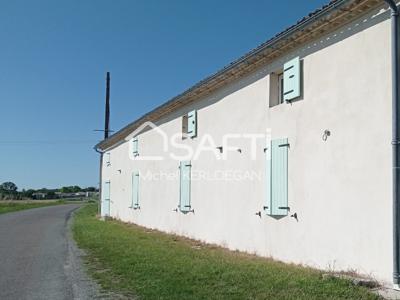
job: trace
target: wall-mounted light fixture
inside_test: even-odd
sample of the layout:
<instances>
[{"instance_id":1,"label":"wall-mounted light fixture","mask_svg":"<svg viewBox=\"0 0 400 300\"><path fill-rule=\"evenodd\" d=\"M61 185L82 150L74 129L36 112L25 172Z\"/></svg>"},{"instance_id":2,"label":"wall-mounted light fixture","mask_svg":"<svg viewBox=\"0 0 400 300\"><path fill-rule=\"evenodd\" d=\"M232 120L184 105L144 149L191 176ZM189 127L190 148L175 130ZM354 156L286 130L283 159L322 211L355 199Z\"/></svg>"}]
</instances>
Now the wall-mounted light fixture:
<instances>
[{"instance_id":1,"label":"wall-mounted light fixture","mask_svg":"<svg viewBox=\"0 0 400 300\"><path fill-rule=\"evenodd\" d=\"M331 134L330 130L325 130L323 135L322 138L323 141L327 141L328 137L332 136L331 135Z\"/></svg>"}]
</instances>

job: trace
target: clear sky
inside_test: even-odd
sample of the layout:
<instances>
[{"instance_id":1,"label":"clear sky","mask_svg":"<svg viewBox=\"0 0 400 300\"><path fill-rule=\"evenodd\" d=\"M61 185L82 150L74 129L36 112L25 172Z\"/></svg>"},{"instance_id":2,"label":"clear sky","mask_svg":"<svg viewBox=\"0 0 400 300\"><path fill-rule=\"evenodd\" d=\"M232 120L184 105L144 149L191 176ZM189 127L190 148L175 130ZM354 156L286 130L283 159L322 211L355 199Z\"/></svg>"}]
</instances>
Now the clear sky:
<instances>
[{"instance_id":1,"label":"clear sky","mask_svg":"<svg viewBox=\"0 0 400 300\"><path fill-rule=\"evenodd\" d=\"M106 71L111 71L111 128L116 130L188 88L198 81L211 74L292 24L310 12L328 2L321 0L232 0L226 1L204 0L200 1L190 0L58 0L14 1L2 1L0 13L0 71L1 130L0 139L0 182L13 181L20 188L55 187L69 185L94 186L98 184L98 155L93 149L94 144L102 138L102 134L92 130L103 128Z\"/></svg>"}]
</instances>

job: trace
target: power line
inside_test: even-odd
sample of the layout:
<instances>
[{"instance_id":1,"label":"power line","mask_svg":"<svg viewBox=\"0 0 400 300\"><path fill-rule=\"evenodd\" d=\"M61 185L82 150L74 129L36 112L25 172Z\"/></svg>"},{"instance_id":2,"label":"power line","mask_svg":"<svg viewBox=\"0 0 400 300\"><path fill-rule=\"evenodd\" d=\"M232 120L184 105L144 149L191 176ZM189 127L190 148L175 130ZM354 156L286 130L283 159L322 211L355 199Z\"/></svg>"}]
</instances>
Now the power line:
<instances>
[{"instance_id":1,"label":"power line","mask_svg":"<svg viewBox=\"0 0 400 300\"><path fill-rule=\"evenodd\" d=\"M43 144L49 145L70 144L94 144L98 142L97 140L7 140L1 141L0 139L0 145L45 145Z\"/></svg>"}]
</instances>

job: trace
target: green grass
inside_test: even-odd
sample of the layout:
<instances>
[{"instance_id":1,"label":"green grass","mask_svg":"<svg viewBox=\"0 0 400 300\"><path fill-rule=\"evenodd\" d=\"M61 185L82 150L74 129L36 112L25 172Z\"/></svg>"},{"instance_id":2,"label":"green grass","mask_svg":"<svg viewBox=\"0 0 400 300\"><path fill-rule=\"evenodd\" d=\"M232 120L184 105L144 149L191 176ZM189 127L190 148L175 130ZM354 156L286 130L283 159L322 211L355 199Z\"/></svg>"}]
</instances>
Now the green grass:
<instances>
[{"instance_id":1,"label":"green grass","mask_svg":"<svg viewBox=\"0 0 400 300\"><path fill-rule=\"evenodd\" d=\"M44 202L33 203L31 202L22 202L15 201L13 202L0 202L0 214L17 211L34 208L42 207L47 206L51 206L63 204L65 203L64 201Z\"/></svg>"},{"instance_id":2,"label":"green grass","mask_svg":"<svg viewBox=\"0 0 400 300\"><path fill-rule=\"evenodd\" d=\"M106 290L124 294L137 296L141 299L379 299L366 289L354 286L348 281L335 278L323 279L321 271L290 265L237 252L233 252L214 246L209 246L190 240L115 221L101 222L95 218L97 206L90 204L79 210L76 214L73 228L74 236L79 246L88 252L87 260L91 274L101 285Z\"/></svg>"}]
</instances>

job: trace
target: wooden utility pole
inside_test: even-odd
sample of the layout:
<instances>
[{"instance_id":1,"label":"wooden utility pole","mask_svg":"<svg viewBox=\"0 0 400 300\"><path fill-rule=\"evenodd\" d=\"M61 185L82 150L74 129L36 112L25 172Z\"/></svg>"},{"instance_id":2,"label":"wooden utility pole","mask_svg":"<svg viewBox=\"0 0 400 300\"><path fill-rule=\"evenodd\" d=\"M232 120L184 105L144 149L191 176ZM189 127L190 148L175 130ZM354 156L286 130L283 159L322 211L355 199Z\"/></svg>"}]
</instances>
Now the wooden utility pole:
<instances>
[{"instance_id":1,"label":"wooden utility pole","mask_svg":"<svg viewBox=\"0 0 400 300\"><path fill-rule=\"evenodd\" d=\"M110 130L109 128L110 118L110 72L107 72L106 79L106 94L105 115L105 120L104 135L104 139L108 139ZM103 152L96 149L96 151L100 153L99 178L100 176L99 189L99 193L100 197L98 205L98 214L101 215L102 193L102 178L103 156Z\"/></svg>"},{"instance_id":2,"label":"wooden utility pole","mask_svg":"<svg viewBox=\"0 0 400 300\"><path fill-rule=\"evenodd\" d=\"M110 113L110 72L107 72L106 79L106 97L105 116L105 122L104 135L104 139L106 139L109 137L109 133Z\"/></svg>"}]
</instances>

